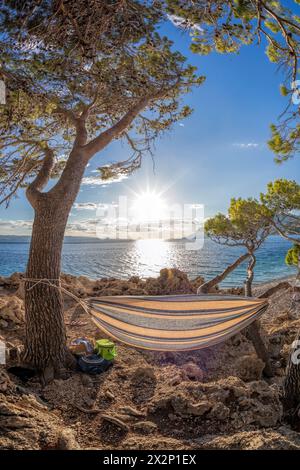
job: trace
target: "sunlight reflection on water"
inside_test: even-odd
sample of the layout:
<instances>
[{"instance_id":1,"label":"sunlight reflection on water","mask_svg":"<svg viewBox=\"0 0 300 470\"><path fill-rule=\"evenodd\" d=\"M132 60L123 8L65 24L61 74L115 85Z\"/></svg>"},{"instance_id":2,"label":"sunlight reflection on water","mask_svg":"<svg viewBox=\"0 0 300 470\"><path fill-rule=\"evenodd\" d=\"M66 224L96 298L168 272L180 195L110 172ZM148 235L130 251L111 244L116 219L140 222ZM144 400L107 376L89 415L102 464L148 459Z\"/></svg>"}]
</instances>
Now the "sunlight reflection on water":
<instances>
[{"instance_id":1,"label":"sunlight reflection on water","mask_svg":"<svg viewBox=\"0 0 300 470\"><path fill-rule=\"evenodd\" d=\"M239 248L229 248L215 244L209 240L205 240L203 249L195 251L187 251L184 242L172 242L160 240L140 240L133 242L100 242L94 239L81 239L68 237L65 241L63 250L62 265L63 271L76 275L85 275L92 278L111 277L126 279L132 276L147 277L156 277L162 268L177 268L187 273L190 278L201 275L208 279L223 271L225 267L234 261L244 251ZM288 242L278 237L270 237L257 254L257 263L255 273L255 282L262 282L293 274L296 270L287 266L284 261L286 251L291 246ZM28 239L21 238L16 242L8 238L0 242L0 275L9 275L17 271L21 272L25 270L29 248ZM242 285L245 278L246 263L237 268L225 281L222 286Z\"/></svg>"}]
</instances>

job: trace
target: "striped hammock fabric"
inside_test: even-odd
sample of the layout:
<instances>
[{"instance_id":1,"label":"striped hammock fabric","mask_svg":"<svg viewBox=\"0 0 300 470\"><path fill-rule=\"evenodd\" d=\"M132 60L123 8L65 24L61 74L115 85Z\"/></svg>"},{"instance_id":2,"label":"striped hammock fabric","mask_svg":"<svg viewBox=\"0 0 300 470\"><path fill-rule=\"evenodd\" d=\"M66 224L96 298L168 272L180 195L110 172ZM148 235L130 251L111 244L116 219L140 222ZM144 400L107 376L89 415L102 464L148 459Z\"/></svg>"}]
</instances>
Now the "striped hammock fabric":
<instances>
[{"instance_id":1,"label":"striped hammock fabric","mask_svg":"<svg viewBox=\"0 0 300 470\"><path fill-rule=\"evenodd\" d=\"M167 296L110 296L90 299L89 304L93 321L107 335L130 346L140 348L161 351L179 351L200 349L208 347L226 340L248 326L263 314L269 304L266 300L236 296L206 295L169 295Z\"/></svg>"}]
</instances>

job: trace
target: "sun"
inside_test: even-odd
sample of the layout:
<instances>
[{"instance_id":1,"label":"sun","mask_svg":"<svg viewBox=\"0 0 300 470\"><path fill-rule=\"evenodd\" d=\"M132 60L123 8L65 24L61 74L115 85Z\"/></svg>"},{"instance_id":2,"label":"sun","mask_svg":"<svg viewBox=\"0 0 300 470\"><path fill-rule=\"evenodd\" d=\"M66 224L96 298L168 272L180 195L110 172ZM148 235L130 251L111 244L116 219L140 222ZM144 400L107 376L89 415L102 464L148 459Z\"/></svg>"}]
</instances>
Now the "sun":
<instances>
[{"instance_id":1,"label":"sun","mask_svg":"<svg viewBox=\"0 0 300 470\"><path fill-rule=\"evenodd\" d=\"M165 214L166 204L159 194L154 191L147 190L146 192L143 192L137 195L133 203L132 208L132 213L135 219L141 221L145 220L149 221L156 221L162 219Z\"/></svg>"}]
</instances>

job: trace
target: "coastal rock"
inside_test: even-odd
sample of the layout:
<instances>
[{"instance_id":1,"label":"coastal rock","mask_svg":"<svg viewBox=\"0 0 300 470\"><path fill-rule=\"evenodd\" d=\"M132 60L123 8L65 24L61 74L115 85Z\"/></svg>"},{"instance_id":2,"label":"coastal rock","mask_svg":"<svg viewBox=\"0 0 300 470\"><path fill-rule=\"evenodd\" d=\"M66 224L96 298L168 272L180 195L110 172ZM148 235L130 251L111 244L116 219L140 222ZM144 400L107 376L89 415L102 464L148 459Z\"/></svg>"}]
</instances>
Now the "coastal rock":
<instances>
[{"instance_id":1,"label":"coastal rock","mask_svg":"<svg viewBox=\"0 0 300 470\"><path fill-rule=\"evenodd\" d=\"M145 283L145 290L151 295L175 294L188 293L193 293L195 289L192 283L188 278L186 274L182 272L177 269L162 269L158 278L148 278Z\"/></svg>"},{"instance_id":2,"label":"coastal rock","mask_svg":"<svg viewBox=\"0 0 300 470\"><path fill-rule=\"evenodd\" d=\"M208 420L217 427L217 423L222 423L222 431L227 432L231 430L237 430L246 425L252 425L260 428L274 426L280 422L282 415L282 409L279 397L279 390L274 386L270 386L264 381L254 381L246 383L237 377L231 377L211 383L191 383L183 382L177 386L176 394L173 388L168 389L162 397L162 393L159 389L151 401L148 411L158 417L164 414L170 415L174 414L183 419L189 416L196 419L200 417L202 421ZM201 428L201 433L205 434L211 425ZM177 425L182 429L184 425Z\"/></svg>"},{"instance_id":3,"label":"coastal rock","mask_svg":"<svg viewBox=\"0 0 300 470\"><path fill-rule=\"evenodd\" d=\"M166 397L154 399L151 404L149 409L151 413L160 413L160 411L164 409L168 410L172 409L175 414L179 415L184 417L189 415L194 416L202 416L212 408L212 404L205 400L200 401L195 403L189 399L190 398L183 393L177 393L177 394Z\"/></svg>"},{"instance_id":4,"label":"coastal rock","mask_svg":"<svg viewBox=\"0 0 300 470\"><path fill-rule=\"evenodd\" d=\"M202 381L204 376L203 372L200 367L196 364L192 362L188 362L188 363L183 365L182 367L184 374L184 376L190 380L201 381Z\"/></svg>"},{"instance_id":5,"label":"coastal rock","mask_svg":"<svg viewBox=\"0 0 300 470\"><path fill-rule=\"evenodd\" d=\"M238 377L247 382L255 380L261 380L263 370L265 366L264 362L255 355L246 355L239 358L236 363L236 368Z\"/></svg>"},{"instance_id":6,"label":"coastal rock","mask_svg":"<svg viewBox=\"0 0 300 470\"><path fill-rule=\"evenodd\" d=\"M0 298L0 327L4 328L16 328L24 323L24 308L23 301L16 297L17 296L8 297Z\"/></svg>"},{"instance_id":7,"label":"coastal rock","mask_svg":"<svg viewBox=\"0 0 300 470\"><path fill-rule=\"evenodd\" d=\"M221 404L220 402L215 404L208 415L210 419L214 419L218 421L226 421L230 415L230 409L222 403Z\"/></svg>"}]
</instances>

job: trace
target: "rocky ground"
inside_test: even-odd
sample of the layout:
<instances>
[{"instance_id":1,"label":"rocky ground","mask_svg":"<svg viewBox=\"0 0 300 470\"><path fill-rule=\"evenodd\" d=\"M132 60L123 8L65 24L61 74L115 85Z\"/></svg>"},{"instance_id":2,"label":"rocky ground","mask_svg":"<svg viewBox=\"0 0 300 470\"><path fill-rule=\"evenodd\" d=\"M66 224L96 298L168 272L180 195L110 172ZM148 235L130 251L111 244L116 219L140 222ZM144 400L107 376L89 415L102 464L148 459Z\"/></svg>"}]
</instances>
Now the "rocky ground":
<instances>
[{"instance_id":1,"label":"rocky ground","mask_svg":"<svg viewBox=\"0 0 300 470\"><path fill-rule=\"evenodd\" d=\"M300 449L300 434L290 428L284 421L280 399L281 387L290 346L300 325L300 314L292 305L292 288L285 288L270 297L270 305L261 322L262 331L270 353L275 375L273 379L263 380L263 363L257 358L252 345L244 334L238 334L225 343L209 349L183 353L158 353L132 349L118 344L118 356L113 367L103 375L91 376L78 372L68 372L64 378L42 387L37 377L22 381L2 366L0 370L0 449L240 449ZM163 270L158 278L143 280L136 278L125 281L104 279L92 281L84 277L62 276L63 286L81 298L104 295L191 293L204 281L200 278L192 282L181 272L174 270ZM16 274L8 278L0 278L0 335L11 350L9 367L17 362L24 335L24 316L22 275ZM75 326L69 326L77 303L65 295L65 314L69 341L80 336L99 339L102 333L94 327L87 314L77 308L76 315L82 323ZM255 288L255 294L259 295L271 284ZM241 293L241 289L233 289L233 293Z\"/></svg>"}]
</instances>

